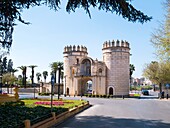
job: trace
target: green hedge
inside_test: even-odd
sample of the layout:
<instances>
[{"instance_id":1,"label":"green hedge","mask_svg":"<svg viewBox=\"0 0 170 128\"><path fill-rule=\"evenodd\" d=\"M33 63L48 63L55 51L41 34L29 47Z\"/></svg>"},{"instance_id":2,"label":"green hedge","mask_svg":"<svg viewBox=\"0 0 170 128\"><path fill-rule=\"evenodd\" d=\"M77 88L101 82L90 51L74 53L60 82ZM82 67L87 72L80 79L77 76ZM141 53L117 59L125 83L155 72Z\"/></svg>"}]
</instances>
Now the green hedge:
<instances>
[{"instance_id":1,"label":"green hedge","mask_svg":"<svg viewBox=\"0 0 170 128\"><path fill-rule=\"evenodd\" d=\"M115 96L111 95L94 95L90 94L86 94L83 96L90 97L103 98L113 98Z\"/></svg>"},{"instance_id":2,"label":"green hedge","mask_svg":"<svg viewBox=\"0 0 170 128\"><path fill-rule=\"evenodd\" d=\"M37 122L37 120L40 121L45 119L43 118L48 118L49 114L50 112L51 114L51 108L49 107L38 106L34 107L28 107L23 104L23 102L8 102L10 103L1 104L0 107L0 127L3 128L17 128L22 127L24 126L23 121L27 119L31 120L31 124L33 124ZM57 115L58 114L68 110L68 108L60 108L54 107L53 110L54 113L55 111Z\"/></svg>"}]
</instances>

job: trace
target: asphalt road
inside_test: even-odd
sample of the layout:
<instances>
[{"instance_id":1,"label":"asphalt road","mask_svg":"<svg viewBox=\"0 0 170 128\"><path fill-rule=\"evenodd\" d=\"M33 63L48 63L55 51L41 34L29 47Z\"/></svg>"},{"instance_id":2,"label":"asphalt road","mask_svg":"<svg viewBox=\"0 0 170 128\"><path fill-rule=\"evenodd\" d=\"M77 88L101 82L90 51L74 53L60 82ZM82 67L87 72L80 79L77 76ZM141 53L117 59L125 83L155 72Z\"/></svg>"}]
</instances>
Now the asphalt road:
<instances>
[{"instance_id":1,"label":"asphalt road","mask_svg":"<svg viewBox=\"0 0 170 128\"><path fill-rule=\"evenodd\" d=\"M82 98L89 101L92 105L89 109L85 110L82 112L64 122L58 126L54 126L53 128L170 128L170 100L146 99L111 99L91 98Z\"/></svg>"}]
</instances>

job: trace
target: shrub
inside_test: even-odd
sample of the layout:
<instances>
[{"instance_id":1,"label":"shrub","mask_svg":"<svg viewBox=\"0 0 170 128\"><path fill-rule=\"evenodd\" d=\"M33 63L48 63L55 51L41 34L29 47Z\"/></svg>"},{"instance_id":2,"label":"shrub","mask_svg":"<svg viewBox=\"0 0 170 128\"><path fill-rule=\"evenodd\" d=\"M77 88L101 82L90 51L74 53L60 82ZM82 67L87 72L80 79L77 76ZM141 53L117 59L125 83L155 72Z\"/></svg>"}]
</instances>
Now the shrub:
<instances>
[{"instance_id":1,"label":"shrub","mask_svg":"<svg viewBox=\"0 0 170 128\"><path fill-rule=\"evenodd\" d=\"M103 98L106 98L106 95L103 95Z\"/></svg>"},{"instance_id":2,"label":"shrub","mask_svg":"<svg viewBox=\"0 0 170 128\"><path fill-rule=\"evenodd\" d=\"M113 95L110 95L110 98L113 98Z\"/></svg>"},{"instance_id":3,"label":"shrub","mask_svg":"<svg viewBox=\"0 0 170 128\"><path fill-rule=\"evenodd\" d=\"M89 93L88 97L92 97L91 93L90 95Z\"/></svg>"},{"instance_id":4,"label":"shrub","mask_svg":"<svg viewBox=\"0 0 170 128\"><path fill-rule=\"evenodd\" d=\"M17 101L15 102L9 102L1 103L1 105L8 106L22 106L26 104L22 101Z\"/></svg>"},{"instance_id":5,"label":"shrub","mask_svg":"<svg viewBox=\"0 0 170 128\"><path fill-rule=\"evenodd\" d=\"M92 97L95 97L97 95L92 95Z\"/></svg>"}]
</instances>

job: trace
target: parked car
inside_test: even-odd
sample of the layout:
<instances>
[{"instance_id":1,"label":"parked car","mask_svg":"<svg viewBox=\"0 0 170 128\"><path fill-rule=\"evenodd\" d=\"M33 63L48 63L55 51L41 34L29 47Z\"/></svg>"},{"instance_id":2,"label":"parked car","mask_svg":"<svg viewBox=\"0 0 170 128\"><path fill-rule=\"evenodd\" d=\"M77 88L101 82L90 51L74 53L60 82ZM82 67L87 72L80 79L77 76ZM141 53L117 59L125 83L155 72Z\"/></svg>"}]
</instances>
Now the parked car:
<instances>
[{"instance_id":1,"label":"parked car","mask_svg":"<svg viewBox=\"0 0 170 128\"><path fill-rule=\"evenodd\" d=\"M147 90L142 90L142 94L145 95L149 95L149 91Z\"/></svg>"}]
</instances>

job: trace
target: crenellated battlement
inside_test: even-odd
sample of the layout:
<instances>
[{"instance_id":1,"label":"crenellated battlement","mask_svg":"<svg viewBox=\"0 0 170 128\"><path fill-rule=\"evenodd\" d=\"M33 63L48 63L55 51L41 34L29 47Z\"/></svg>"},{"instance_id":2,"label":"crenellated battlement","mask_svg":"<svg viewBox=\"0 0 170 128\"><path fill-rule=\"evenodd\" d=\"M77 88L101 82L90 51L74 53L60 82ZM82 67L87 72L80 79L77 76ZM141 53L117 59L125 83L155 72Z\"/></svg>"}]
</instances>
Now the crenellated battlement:
<instances>
[{"instance_id":1,"label":"crenellated battlement","mask_svg":"<svg viewBox=\"0 0 170 128\"><path fill-rule=\"evenodd\" d=\"M64 47L64 52L87 52L87 48L86 47L81 45L80 47L80 45L76 46L75 45L71 46L72 45Z\"/></svg>"},{"instance_id":2,"label":"crenellated battlement","mask_svg":"<svg viewBox=\"0 0 170 128\"><path fill-rule=\"evenodd\" d=\"M113 42L109 41L104 42L103 47L103 49L115 47L120 47L129 48L129 43L126 41L121 40L120 42L119 40L113 41L115 40L111 41Z\"/></svg>"}]
</instances>

